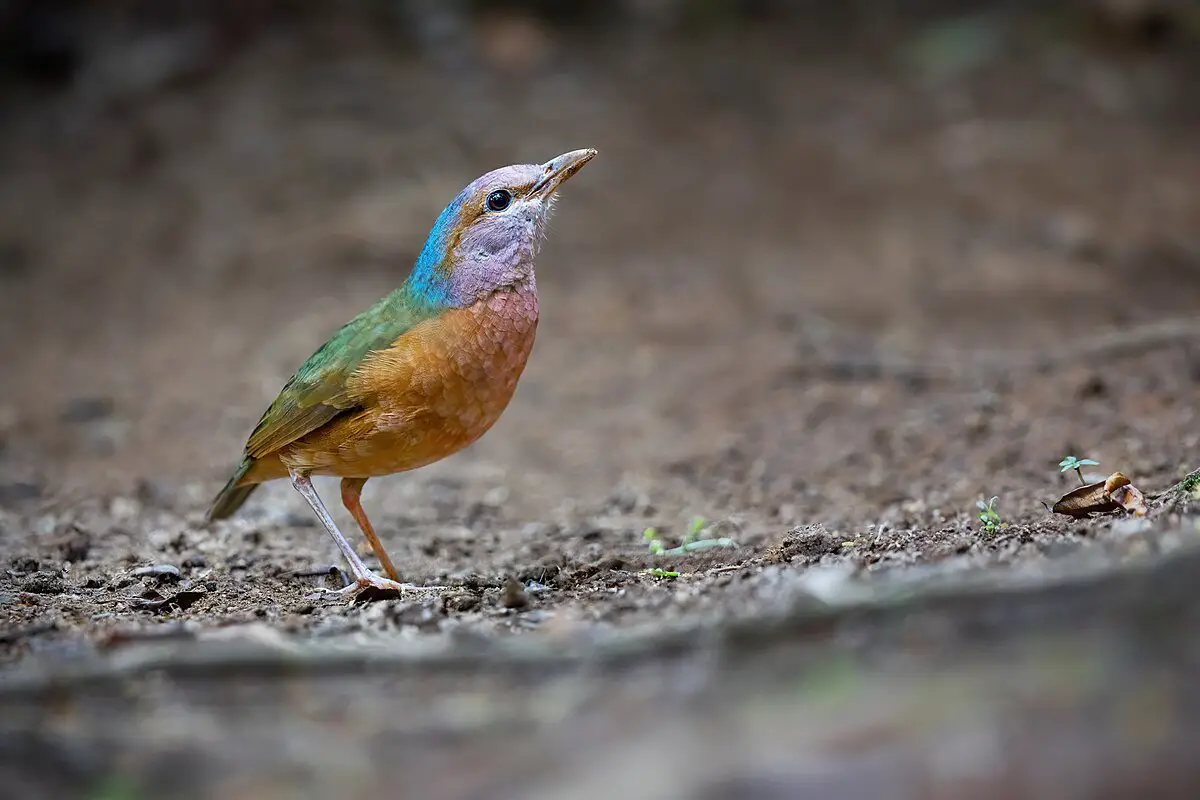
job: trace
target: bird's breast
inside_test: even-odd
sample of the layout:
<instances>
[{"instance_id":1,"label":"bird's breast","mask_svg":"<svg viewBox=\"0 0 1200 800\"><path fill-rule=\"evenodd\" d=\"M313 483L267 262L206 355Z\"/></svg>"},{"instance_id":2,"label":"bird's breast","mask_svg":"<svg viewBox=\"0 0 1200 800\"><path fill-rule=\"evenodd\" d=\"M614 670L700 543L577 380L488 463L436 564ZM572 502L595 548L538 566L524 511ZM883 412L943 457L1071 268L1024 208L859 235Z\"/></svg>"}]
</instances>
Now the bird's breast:
<instances>
[{"instance_id":1,"label":"bird's breast","mask_svg":"<svg viewBox=\"0 0 1200 800\"><path fill-rule=\"evenodd\" d=\"M450 455L477 440L495 423L509 403L532 350L538 319L537 291L532 285L497 292L467 308L451 309L403 334L389 349L371 354L347 386L354 396L363 398L364 411L343 421L324 453L312 452L314 471L345 475L383 475L423 466Z\"/></svg>"},{"instance_id":2,"label":"bird's breast","mask_svg":"<svg viewBox=\"0 0 1200 800\"><path fill-rule=\"evenodd\" d=\"M380 406L395 417L391 421L405 427L414 409L472 441L487 430L497 419L510 401L533 346L538 317L536 292L513 289L494 294L468 308L448 311L430 331L432 335L424 342L425 356L419 359L407 384L380 393Z\"/></svg>"}]
</instances>

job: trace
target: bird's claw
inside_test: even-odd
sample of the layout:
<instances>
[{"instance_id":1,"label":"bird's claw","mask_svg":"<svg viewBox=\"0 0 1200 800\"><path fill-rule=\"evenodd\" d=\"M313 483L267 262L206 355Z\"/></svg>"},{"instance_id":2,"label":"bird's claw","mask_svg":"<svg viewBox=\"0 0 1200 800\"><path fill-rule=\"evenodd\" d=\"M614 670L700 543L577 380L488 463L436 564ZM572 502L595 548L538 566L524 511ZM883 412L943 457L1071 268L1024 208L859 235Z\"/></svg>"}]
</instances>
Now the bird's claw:
<instances>
[{"instance_id":1,"label":"bird's claw","mask_svg":"<svg viewBox=\"0 0 1200 800\"><path fill-rule=\"evenodd\" d=\"M374 574L369 573L358 578L352 584L340 589L323 589L324 593L335 594L349 599L353 602L372 602L377 600L390 599L401 597L410 592L429 591L439 591L444 587L432 586L419 586L411 584L397 582Z\"/></svg>"}]
</instances>

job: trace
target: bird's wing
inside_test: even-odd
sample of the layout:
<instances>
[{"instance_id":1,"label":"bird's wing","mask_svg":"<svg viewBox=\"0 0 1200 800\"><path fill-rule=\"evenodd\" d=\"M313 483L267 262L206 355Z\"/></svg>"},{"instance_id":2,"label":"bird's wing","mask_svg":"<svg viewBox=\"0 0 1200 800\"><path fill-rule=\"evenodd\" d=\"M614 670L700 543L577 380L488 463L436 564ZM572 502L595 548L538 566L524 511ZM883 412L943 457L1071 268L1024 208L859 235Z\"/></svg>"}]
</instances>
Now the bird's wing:
<instances>
[{"instance_id":1,"label":"bird's wing","mask_svg":"<svg viewBox=\"0 0 1200 800\"><path fill-rule=\"evenodd\" d=\"M276 399L266 411L247 441L246 454L252 458L258 458L276 451L319 428L341 414L359 407L360 398L352 395L347 388L348 380L372 351L388 348L415 325L437 315L436 309L412 302L400 291L384 298L346 324L306 361L287 382Z\"/></svg>"}]
</instances>

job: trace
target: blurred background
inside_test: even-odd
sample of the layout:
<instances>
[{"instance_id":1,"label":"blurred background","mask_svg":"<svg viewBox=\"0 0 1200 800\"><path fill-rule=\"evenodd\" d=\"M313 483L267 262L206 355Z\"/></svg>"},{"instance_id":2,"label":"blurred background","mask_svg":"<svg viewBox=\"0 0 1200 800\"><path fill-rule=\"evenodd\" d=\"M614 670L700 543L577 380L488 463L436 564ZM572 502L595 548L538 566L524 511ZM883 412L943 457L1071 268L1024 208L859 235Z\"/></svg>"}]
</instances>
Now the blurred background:
<instances>
[{"instance_id":1,"label":"blurred background","mask_svg":"<svg viewBox=\"0 0 1200 800\"><path fill-rule=\"evenodd\" d=\"M171 618L190 631L254 624L296 637L395 634L400 642L469 629L491 636L622 630L735 610L772 612L794 597L808 568L841 566L866 579L914 568L1040 568L1056 556L1152 554L1193 538L1194 513L1172 539L1047 515L1042 502L1073 484L1054 464L1071 452L1123 471L1148 490L1170 486L1200 453L1200 7L1184 0L0 0L0 609L35 634L0 636L0 656L56 660L167 623L129 605L132 566L168 561L186 581L209 582L205 598ZM496 427L470 450L412 474L370 482L365 502L391 553L414 580L456 587L450 598L378 604L365 610L310 601L313 567L337 557L288 485L271 485L235 521L206 530L198 516L235 463L249 431L292 371L340 324L402 282L440 209L475 176L508 163L541 162L572 148L597 147L600 155L566 187L539 262L539 339L514 401ZM243 737L195 744L196 716L213 713L213 728L274 742L282 707L340 720L321 685L287 696L264 693L257 729L242 696L203 695L181 717L153 699L125 714L126 750L151 760L161 742L177 742L209 781L230 775L212 765L239 763L248 771L290 759L342 768L367 750L345 728L339 750L312 728L248 766ZM1062 752L1095 767L1164 765L1118 736L1091 739L1086 716L1064 712L1060 750L1026 734L1063 698L1062 685L1032 680L1027 706L999 702L956 762L1006 780L1041 757L1050 780ZM623 747L630 719L654 724L637 742L644 771L657 774L646 737L694 736L696 751L736 760L780 747L833 744L802 693L764 728L746 711L741 749L726 750L728 717L692 728L644 701L686 681L626 694L626 704L598 704ZM371 762L416 771L423 727L405 741L395 726L428 724L440 731L442 683L346 689L381 753L407 741L411 760ZM103 774L117 748L100 695L86 747L66 748L61 729L26 751L53 766L36 777ZM1161 654L1142 641L1062 702L1102 709ZM672 544L698 518L741 546L668 563L655 561L642 530L654 525ZM514 763L549 768L574 739L550 737L517 751L487 738L473 751L484 777L515 771ZM870 663L911 665L960 641L938 627L870 649ZM976 525L978 498L997 496L1010 533L989 538ZM1146 706L1162 733L1172 712L1193 708L1163 688ZM816 647L788 655L761 684L795 679ZM595 797L613 775L602 760L578 759ZM500 590L511 575L532 588L526 606L508 608ZM420 775L436 782L474 776L429 760ZM646 577L655 565L684 571L676 583ZM947 705L935 697L894 730Z\"/></svg>"},{"instance_id":2,"label":"blurred background","mask_svg":"<svg viewBox=\"0 0 1200 800\"><path fill-rule=\"evenodd\" d=\"M1037 349L1108 326L1195 312L1200 295L1200 93L1196 92L1200 23L1195 5L1177 0L1064 0L1060 2L781 2L770 0L636 0L580 3L252 0L6 0L0 6L3 128L0 139L0 307L9 481L126 489L139 476L219 481L264 406L295 367L336 327L403 279L435 215L466 181L501 164L544 160L569 148L596 146L602 155L566 193L542 262L543 328L518 401L479 449L488 460L523 466L531 513L575 487L612 485L623 472L670 459L704 441L779 439L764 429L800 420L787 446L815 446L806 409L772 406L772 394L815 337L909 354L978 347Z\"/></svg>"}]
</instances>

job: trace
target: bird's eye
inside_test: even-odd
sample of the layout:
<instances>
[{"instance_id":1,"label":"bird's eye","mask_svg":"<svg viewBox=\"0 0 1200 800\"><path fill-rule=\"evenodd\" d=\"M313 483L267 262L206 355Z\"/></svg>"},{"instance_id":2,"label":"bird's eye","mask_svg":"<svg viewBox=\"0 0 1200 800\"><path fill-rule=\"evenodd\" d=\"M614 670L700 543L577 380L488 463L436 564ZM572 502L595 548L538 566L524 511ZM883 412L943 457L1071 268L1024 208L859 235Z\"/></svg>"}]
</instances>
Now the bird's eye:
<instances>
[{"instance_id":1,"label":"bird's eye","mask_svg":"<svg viewBox=\"0 0 1200 800\"><path fill-rule=\"evenodd\" d=\"M486 201L486 205L489 210L496 212L502 211L510 205L512 197L511 193L506 190L496 190L489 194Z\"/></svg>"}]
</instances>

